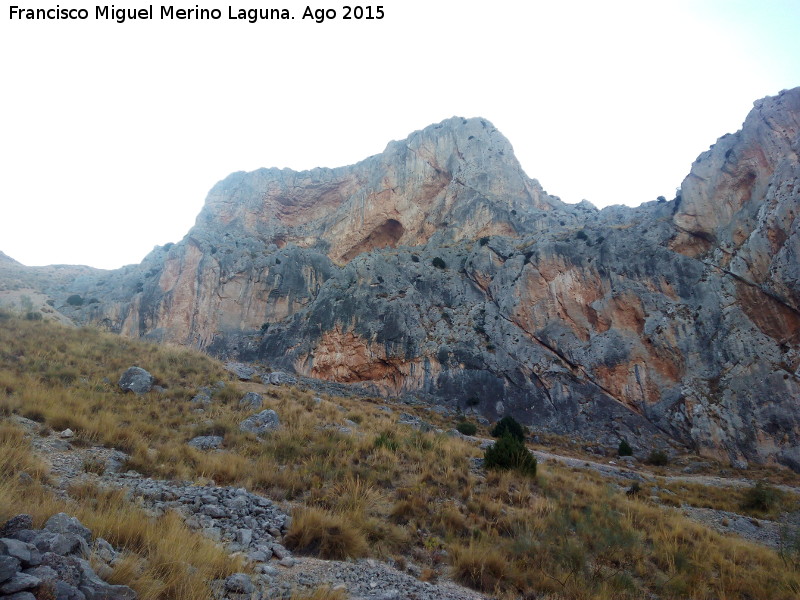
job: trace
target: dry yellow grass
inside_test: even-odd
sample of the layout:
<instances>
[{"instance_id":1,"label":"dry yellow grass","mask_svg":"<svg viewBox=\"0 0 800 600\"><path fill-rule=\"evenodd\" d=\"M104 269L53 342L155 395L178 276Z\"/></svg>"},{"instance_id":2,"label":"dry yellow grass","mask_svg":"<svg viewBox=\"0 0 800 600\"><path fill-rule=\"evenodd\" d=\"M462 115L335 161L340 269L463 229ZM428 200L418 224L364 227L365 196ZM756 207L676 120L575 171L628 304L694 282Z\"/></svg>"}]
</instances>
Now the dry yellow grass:
<instances>
[{"instance_id":1,"label":"dry yellow grass","mask_svg":"<svg viewBox=\"0 0 800 600\"><path fill-rule=\"evenodd\" d=\"M92 486L70 489L70 501L57 498L37 480L27 482L18 478L18 473L44 474L39 462L34 460L20 430L4 422L0 426L0 522L23 511L33 515L35 526L42 526L45 520L57 512L65 512L75 516L92 531L95 537L103 537L124 552L124 558L115 569L109 581L132 586L142 600L172 599L179 600L211 599L210 580L226 576L243 568L242 563L231 558L211 541L189 530L178 515L170 512L158 518L149 517L140 509L124 499L124 492L102 490ZM19 453L20 449L27 449L27 455Z\"/></svg>"},{"instance_id":2,"label":"dry yellow grass","mask_svg":"<svg viewBox=\"0 0 800 600\"><path fill-rule=\"evenodd\" d=\"M380 410L381 400L326 397L318 404L306 390L233 383L217 362L196 353L118 338L88 330L55 329L51 324L9 320L0 325L0 410L29 416L56 430L69 425L82 440L124 449L132 454L129 466L151 476L209 480L248 488L297 507L286 543L302 550L336 556L408 557L435 576L450 570L460 580L505 599L536 595L569 599L639 599L651 593L665 599L757 598L781 600L800 597L800 574L770 549L716 534L668 509L626 495L597 474L546 462L534 479L511 472L483 472L473 469L469 459L483 454L465 441L398 425L396 413ZM170 574L139 575L142 565L163 550L137 539L137 532L123 529L106 534L137 551L118 570L119 580L134 581L151 597L165 589L176 597L190 597ZM283 428L261 440L238 431L238 424L248 413L238 407L238 397L250 389L265 395L265 407L278 411ZM120 394L115 381L130 364L138 364L153 373L168 392L137 397ZM95 516L84 514L87 526L103 531L111 524L117 500L88 489L72 491L93 499ZM197 413L189 401L198 387L219 380L227 384L204 413ZM185 442L196 434L217 433L225 436L222 452L204 453L188 447ZM446 429L456 424L416 408L402 407ZM174 545L189 534L167 518L158 526L174 528ZM205 578L228 568L208 557ZM7 490L13 477L3 477L5 511L16 496ZM338 431L345 418L358 423L353 435ZM47 474L32 462L24 469L43 479ZM43 495L39 511L56 510ZM318 600L339 597L323 589ZM18 450L14 460L28 461L24 450ZM198 545L198 557L207 551Z\"/></svg>"}]
</instances>

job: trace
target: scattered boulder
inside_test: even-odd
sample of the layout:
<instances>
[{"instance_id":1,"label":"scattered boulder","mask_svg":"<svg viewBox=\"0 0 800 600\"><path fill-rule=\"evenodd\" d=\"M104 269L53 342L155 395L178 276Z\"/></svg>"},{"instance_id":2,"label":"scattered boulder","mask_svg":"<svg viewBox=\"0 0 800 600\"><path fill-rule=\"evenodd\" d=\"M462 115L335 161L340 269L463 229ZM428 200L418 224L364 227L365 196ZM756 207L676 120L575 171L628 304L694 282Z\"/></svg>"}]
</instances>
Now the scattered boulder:
<instances>
[{"instance_id":1,"label":"scattered boulder","mask_svg":"<svg viewBox=\"0 0 800 600\"><path fill-rule=\"evenodd\" d=\"M239 403L239 407L248 409L257 410L263 407L263 398L260 394L253 392L248 392L240 399Z\"/></svg>"},{"instance_id":2,"label":"scattered boulder","mask_svg":"<svg viewBox=\"0 0 800 600\"><path fill-rule=\"evenodd\" d=\"M51 532L65 534L74 534L83 538L87 543L91 541L91 531L81 524L79 520L64 513L57 513L49 518L45 524L44 529Z\"/></svg>"},{"instance_id":3,"label":"scattered boulder","mask_svg":"<svg viewBox=\"0 0 800 600\"><path fill-rule=\"evenodd\" d=\"M9 519L0 529L0 537L10 537L22 530L28 530L32 529L32 516L28 514L21 514Z\"/></svg>"},{"instance_id":4,"label":"scattered boulder","mask_svg":"<svg viewBox=\"0 0 800 600\"><path fill-rule=\"evenodd\" d=\"M246 381L252 380L256 374L256 369L243 363L237 362L230 362L225 365L226 370L234 374L239 380Z\"/></svg>"},{"instance_id":5,"label":"scattered boulder","mask_svg":"<svg viewBox=\"0 0 800 600\"><path fill-rule=\"evenodd\" d=\"M248 575L244 573L236 573L229 576L225 579L224 586L226 591L239 594L252 594L255 588Z\"/></svg>"},{"instance_id":6,"label":"scattered boulder","mask_svg":"<svg viewBox=\"0 0 800 600\"><path fill-rule=\"evenodd\" d=\"M146 370L136 366L132 366L125 371L120 378L118 384L120 388L126 391L131 391L138 395L142 395L150 391L154 383L154 377Z\"/></svg>"},{"instance_id":7,"label":"scattered boulder","mask_svg":"<svg viewBox=\"0 0 800 600\"><path fill-rule=\"evenodd\" d=\"M274 410L268 409L249 417L240 423L239 428L243 431L252 433L256 435L261 435L280 428L280 421L277 414Z\"/></svg>"},{"instance_id":8,"label":"scattered boulder","mask_svg":"<svg viewBox=\"0 0 800 600\"><path fill-rule=\"evenodd\" d=\"M399 418L398 423L400 424L407 425L423 433L433 431L435 428L429 423L413 415L406 413L402 413Z\"/></svg>"},{"instance_id":9,"label":"scattered boulder","mask_svg":"<svg viewBox=\"0 0 800 600\"><path fill-rule=\"evenodd\" d=\"M0 596L17 600L35 600L39 598L56 598L60 600L135 600L138 596L129 586L109 584L98 575L87 560L70 554L76 546L88 556L88 543L91 539L91 532L75 518L60 512L49 519L42 530L31 529L32 521L30 515L19 515L6 522L0 529L4 534L16 537L0 539ZM116 557L116 552L109 543L99 538L95 546L107 556ZM39 542L53 549L40 553Z\"/></svg>"},{"instance_id":10,"label":"scattered boulder","mask_svg":"<svg viewBox=\"0 0 800 600\"><path fill-rule=\"evenodd\" d=\"M262 376L262 382L274 385L297 385L297 378L284 372L274 372Z\"/></svg>"},{"instance_id":11,"label":"scattered boulder","mask_svg":"<svg viewBox=\"0 0 800 600\"><path fill-rule=\"evenodd\" d=\"M196 395L192 398L191 402L194 404L202 405L206 406L211 404L212 400L212 395L213 393L211 389L207 387L201 387Z\"/></svg>"},{"instance_id":12,"label":"scattered boulder","mask_svg":"<svg viewBox=\"0 0 800 600\"><path fill-rule=\"evenodd\" d=\"M217 449L223 444L223 437L211 435L212 436L198 436L189 441L188 445L201 450L210 450Z\"/></svg>"},{"instance_id":13,"label":"scattered boulder","mask_svg":"<svg viewBox=\"0 0 800 600\"><path fill-rule=\"evenodd\" d=\"M5 555L0 555L0 582L4 582L11 578L20 568L20 561L13 557Z\"/></svg>"}]
</instances>

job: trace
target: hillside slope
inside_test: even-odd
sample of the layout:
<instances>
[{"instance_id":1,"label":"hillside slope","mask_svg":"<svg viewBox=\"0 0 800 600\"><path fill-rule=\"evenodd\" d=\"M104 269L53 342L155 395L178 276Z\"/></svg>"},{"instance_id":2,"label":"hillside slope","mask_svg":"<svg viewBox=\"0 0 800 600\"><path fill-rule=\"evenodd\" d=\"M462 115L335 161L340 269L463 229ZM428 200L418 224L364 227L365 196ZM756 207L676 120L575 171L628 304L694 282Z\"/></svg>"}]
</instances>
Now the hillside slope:
<instances>
[{"instance_id":1,"label":"hillside slope","mask_svg":"<svg viewBox=\"0 0 800 600\"><path fill-rule=\"evenodd\" d=\"M577 433L612 446L625 437L642 446L675 442L735 463L778 461L800 469L800 275L797 201L800 194L800 88L758 101L738 133L725 136L697 159L674 200L598 211L588 203L567 206L523 173L507 140L487 120L452 118L389 144L384 152L349 167L301 172L271 169L231 175L213 188L195 225L181 242L154 250L139 266L76 278L66 291L98 302L64 310L77 321L100 324L117 333L193 345L218 355L252 361L330 381L368 383L380 394L418 396L465 409L474 406L489 418L509 413L542 430Z\"/></svg>"}]
</instances>

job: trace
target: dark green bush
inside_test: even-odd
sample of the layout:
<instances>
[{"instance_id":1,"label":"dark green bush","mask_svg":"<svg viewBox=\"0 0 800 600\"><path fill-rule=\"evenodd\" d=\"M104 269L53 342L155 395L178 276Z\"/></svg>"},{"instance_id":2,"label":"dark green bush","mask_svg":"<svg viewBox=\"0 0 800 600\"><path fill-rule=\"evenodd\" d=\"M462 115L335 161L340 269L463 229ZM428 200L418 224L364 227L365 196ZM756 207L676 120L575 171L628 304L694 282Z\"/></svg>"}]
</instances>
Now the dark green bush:
<instances>
[{"instance_id":1,"label":"dark green bush","mask_svg":"<svg viewBox=\"0 0 800 600\"><path fill-rule=\"evenodd\" d=\"M620 443L618 449L618 456L633 456L633 451L627 440L623 439Z\"/></svg>"},{"instance_id":2,"label":"dark green bush","mask_svg":"<svg viewBox=\"0 0 800 600\"><path fill-rule=\"evenodd\" d=\"M374 443L374 448L384 447L393 452L398 450L399 445L395 438L394 433L390 431L386 431L381 433L375 438Z\"/></svg>"},{"instance_id":3,"label":"dark green bush","mask_svg":"<svg viewBox=\"0 0 800 600\"><path fill-rule=\"evenodd\" d=\"M780 498L780 492L775 488L767 484L762 481L758 481L755 485L746 491L742 504L742 508L746 509L762 511L768 511L773 508Z\"/></svg>"},{"instance_id":4,"label":"dark green bush","mask_svg":"<svg viewBox=\"0 0 800 600\"><path fill-rule=\"evenodd\" d=\"M477 426L473 423L464 421L459 423L456 427L457 431L458 431L464 435L468 435L470 436L474 435L477 431Z\"/></svg>"},{"instance_id":5,"label":"dark green bush","mask_svg":"<svg viewBox=\"0 0 800 600\"><path fill-rule=\"evenodd\" d=\"M523 442L525 438L525 428L511 416L506 416L499 420L495 425L491 432L492 437L500 438L507 434L521 442Z\"/></svg>"},{"instance_id":6,"label":"dark green bush","mask_svg":"<svg viewBox=\"0 0 800 600\"><path fill-rule=\"evenodd\" d=\"M42 320L42 318L43 318L41 313L37 311L30 311L26 313L25 317L27 320L34 321Z\"/></svg>"},{"instance_id":7,"label":"dark green bush","mask_svg":"<svg viewBox=\"0 0 800 600\"><path fill-rule=\"evenodd\" d=\"M484 246L488 243L490 238L487 236L483 236L485 237L481 237L479 241L480 246Z\"/></svg>"},{"instance_id":8,"label":"dark green bush","mask_svg":"<svg viewBox=\"0 0 800 600\"><path fill-rule=\"evenodd\" d=\"M72 294L74 295L69 296L66 301L68 305L75 306L82 306L85 300L81 296L77 294Z\"/></svg>"},{"instance_id":9,"label":"dark green bush","mask_svg":"<svg viewBox=\"0 0 800 600\"><path fill-rule=\"evenodd\" d=\"M438 268L441 269L445 269L448 267L447 266L444 260L439 257L435 257L432 261L433 266Z\"/></svg>"},{"instance_id":10,"label":"dark green bush","mask_svg":"<svg viewBox=\"0 0 800 600\"><path fill-rule=\"evenodd\" d=\"M468 407L472 407L476 406L480 404L480 400L479 398L475 396L471 396L466 400L466 404Z\"/></svg>"},{"instance_id":11,"label":"dark green bush","mask_svg":"<svg viewBox=\"0 0 800 600\"><path fill-rule=\"evenodd\" d=\"M658 450L651 451L646 460L646 463L655 466L664 466L668 464L669 460L667 455L664 451Z\"/></svg>"},{"instance_id":12,"label":"dark green bush","mask_svg":"<svg viewBox=\"0 0 800 600\"><path fill-rule=\"evenodd\" d=\"M528 451L523 442L507 433L492 446L486 449L484 456L484 464L487 469L515 469L526 475L536 476L537 462L534 456Z\"/></svg>"},{"instance_id":13,"label":"dark green bush","mask_svg":"<svg viewBox=\"0 0 800 600\"><path fill-rule=\"evenodd\" d=\"M588 240L588 235L582 230L581 230L576 233L576 238L584 241Z\"/></svg>"}]
</instances>

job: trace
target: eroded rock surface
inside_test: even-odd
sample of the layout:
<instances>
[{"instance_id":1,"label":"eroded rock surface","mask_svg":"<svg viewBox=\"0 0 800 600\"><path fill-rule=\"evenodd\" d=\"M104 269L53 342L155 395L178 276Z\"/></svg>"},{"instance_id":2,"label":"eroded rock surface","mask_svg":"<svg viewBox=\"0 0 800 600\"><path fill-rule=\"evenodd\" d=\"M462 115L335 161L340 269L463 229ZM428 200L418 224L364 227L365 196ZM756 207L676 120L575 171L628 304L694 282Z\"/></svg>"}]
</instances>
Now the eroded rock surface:
<instances>
[{"instance_id":1,"label":"eroded rock surface","mask_svg":"<svg viewBox=\"0 0 800 600\"><path fill-rule=\"evenodd\" d=\"M107 273L83 273L61 291L99 299L71 312L78 320L101 324L118 333L196 345L229 360L267 364L274 369L393 395L417 395L454 407L474 408L491 418L510 413L538 428L579 434L614 446L623 437L640 447L672 440L735 463L778 461L800 469L800 239L797 216L800 193L800 88L758 101L739 132L724 137L698 157L675 200L596 210L590 203L564 204L523 173L507 140L486 120L453 118L423 129L354 166L301 172L272 169L233 174L213 188L195 226L181 242L156 249L139 265Z\"/></svg>"}]
</instances>

